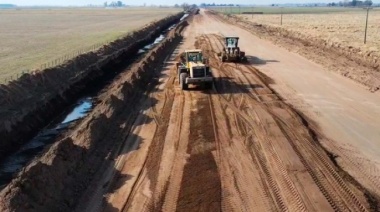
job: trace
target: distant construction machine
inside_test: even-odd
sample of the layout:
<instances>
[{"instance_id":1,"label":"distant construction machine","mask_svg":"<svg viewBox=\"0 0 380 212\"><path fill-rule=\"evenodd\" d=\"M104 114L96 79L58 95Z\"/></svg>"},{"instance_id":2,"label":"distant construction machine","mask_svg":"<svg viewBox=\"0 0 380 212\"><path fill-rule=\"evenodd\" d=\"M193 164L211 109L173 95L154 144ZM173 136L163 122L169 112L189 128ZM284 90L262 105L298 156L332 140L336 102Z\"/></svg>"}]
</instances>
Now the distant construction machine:
<instances>
[{"instance_id":1,"label":"distant construction machine","mask_svg":"<svg viewBox=\"0 0 380 212\"><path fill-rule=\"evenodd\" d=\"M187 50L181 54L181 62L177 63L177 67L179 80L180 85L182 90L187 90L189 84L203 84L206 89L210 89L213 83L213 79L211 71L206 59L204 59L202 54L202 50L196 49L194 50Z\"/></svg>"},{"instance_id":2,"label":"distant construction machine","mask_svg":"<svg viewBox=\"0 0 380 212\"><path fill-rule=\"evenodd\" d=\"M222 62L245 62L247 61L247 57L245 56L245 52L239 50L241 49L238 46L239 37L225 37L225 47L223 48L223 52L218 53L218 56Z\"/></svg>"}]
</instances>

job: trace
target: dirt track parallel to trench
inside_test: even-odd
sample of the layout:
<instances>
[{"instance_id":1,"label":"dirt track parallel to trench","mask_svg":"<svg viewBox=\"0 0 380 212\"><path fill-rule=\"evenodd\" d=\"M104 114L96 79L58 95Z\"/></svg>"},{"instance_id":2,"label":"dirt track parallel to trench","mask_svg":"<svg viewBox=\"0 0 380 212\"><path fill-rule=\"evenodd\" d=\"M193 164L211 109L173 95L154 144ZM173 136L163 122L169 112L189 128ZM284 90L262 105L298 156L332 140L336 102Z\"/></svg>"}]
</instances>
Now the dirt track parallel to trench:
<instances>
[{"instance_id":1,"label":"dirt track parallel to trench","mask_svg":"<svg viewBox=\"0 0 380 212\"><path fill-rule=\"evenodd\" d=\"M223 86L223 83L216 83L216 93L227 93L219 99L226 105L226 111L231 110L230 114L234 116L235 121L230 121L229 127L232 132L231 139L235 145L242 141L243 148L247 148L252 164L256 164L256 169L262 170L261 176L257 176L267 188L261 188L262 195L272 197L272 201L266 205L276 206L276 209L308 210L323 209L345 210L349 208L357 210L365 210L365 200L360 191L356 190L349 182L344 182L327 155L310 134L296 113L276 96L267 86L266 78L257 70L247 65L239 65L221 64L210 56L212 65L220 77L229 79L230 88ZM220 39L216 36L206 36L200 45L209 52L217 52L221 47ZM230 94L231 87L235 88L238 94ZM250 206L249 199L247 203L237 204ZM253 204L248 210L258 207ZM248 185L241 184L242 189ZM225 120L232 120L228 116ZM266 197L266 202L271 199Z\"/></svg>"},{"instance_id":2,"label":"dirt track parallel to trench","mask_svg":"<svg viewBox=\"0 0 380 212\"><path fill-rule=\"evenodd\" d=\"M6 199L0 199L0 209L4 200L8 209L18 209L13 198L20 202L25 195L38 194L33 205L22 205L22 209L57 209L83 211L374 211L378 210L377 199L355 182L332 161L304 119L269 86L276 82L248 63L244 64L222 63L215 54L222 49L222 37L216 33L204 33L199 27L205 20L204 12L189 19L190 25L184 30L177 30L173 40L162 50L163 54L150 53L143 62L134 66L132 70L114 82L102 96L103 101L87 119L73 131L73 135L65 142L71 146L49 151L46 157L52 159L38 162L55 165L63 170L60 174L67 177L58 186L69 186L65 192L81 199L62 198L61 207L53 207L49 204L56 203L55 199L45 203L43 198L30 183L31 176L22 175L7 190ZM208 59L215 81L212 89L206 90L201 86L190 86L189 90L183 91L179 87L176 63L184 49L200 48ZM53 172L55 167L36 166L34 173L43 175L45 170ZM149 83L152 76L159 73L157 83ZM177 42L183 39L171 55L166 56ZM89 185L86 176L96 176ZM74 158L69 157L72 150L76 154ZM55 153L63 159L55 160ZM41 187L43 180L36 180ZM85 149L91 149L91 154L87 153Z\"/></svg>"},{"instance_id":3,"label":"dirt track parallel to trench","mask_svg":"<svg viewBox=\"0 0 380 212\"><path fill-rule=\"evenodd\" d=\"M194 46L203 49L210 62L216 80L214 89L208 91L199 86L190 87L190 91L180 91L176 77L176 71L173 66L166 73L169 79L161 92L170 93L170 104L166 104L158 112L166 119L161 119L149 150L146 163L136 181L127 190L123 189L111 193L112 198L108 200L111 205L128 200L123 205L123 211L241 211L288 211L368 211L371 207L362 191L344 178L314 137L310 133L296 112L279 98L268 86L271 80L251 66L243 64L221 64L214 55L221 47L221 38L217 35L206 35L198 38ZM124 192L129 193L133 197L123 198ZM128 172L128 165L123 169Z\"/></svg>"}]
</instances>

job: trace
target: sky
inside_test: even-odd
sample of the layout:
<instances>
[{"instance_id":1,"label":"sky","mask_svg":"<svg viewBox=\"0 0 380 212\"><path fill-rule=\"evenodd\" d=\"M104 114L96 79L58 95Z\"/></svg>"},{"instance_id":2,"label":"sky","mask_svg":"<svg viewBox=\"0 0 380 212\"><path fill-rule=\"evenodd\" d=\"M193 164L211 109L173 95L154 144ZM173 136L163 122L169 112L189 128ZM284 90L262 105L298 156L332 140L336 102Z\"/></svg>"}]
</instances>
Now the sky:
<instances>
[{"instance_id":1,"label":"sky","mask_svg":"<svg viewBox=\"0 0 380 212\"><path fill-rule=\"evenodd\" d=\"M337 2L341 0L254 0L256 1L248 0L140 0L136 1L136 0L132 1L128 0L120 0L124 3L128 5L142 5L144 2L148 5L154 4L157 5L169 5L180 4L185 2L193 4L208 3L213 3L218 4L222 3L227 4L225 3L242 4L258 4L267 5L271 4L294 3L316 3L314 2L322 3ZM58 5L63 6L70 5L74 6L75 5L87 5L91 4L96 5L100 5L107 1L107 0L4 0L0 0L0 4L14 4L22 6L37 5ZM380 0L375 0L372 2L378 3ZM110 2L117 0L108 0Z\"/></svg>"}]
</instances>

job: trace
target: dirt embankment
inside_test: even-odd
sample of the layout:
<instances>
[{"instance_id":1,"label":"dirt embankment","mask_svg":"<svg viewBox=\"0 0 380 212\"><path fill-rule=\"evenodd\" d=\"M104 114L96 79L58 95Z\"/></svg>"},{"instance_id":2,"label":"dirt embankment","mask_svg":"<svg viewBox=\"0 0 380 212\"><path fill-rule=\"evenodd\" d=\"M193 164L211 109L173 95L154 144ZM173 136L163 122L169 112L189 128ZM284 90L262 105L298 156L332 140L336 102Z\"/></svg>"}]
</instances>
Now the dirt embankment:
<instances>
[{"instance_id":1,"label":"dirt embankment","mask_svg":"<svg viewBox=\"0 0 380 212\"><path fill-rule=\"evenodd\" d=\"M165 29L179 20L183 15L183 13L179 13L148 25L126 37L115 41L103 47L96 52L92 52L81 55L60 66L42 71L37 71L32 74L26 74L16 81L12 81L7 85L0 85L0 160L8 154L18 148L27 139L34 135L36 131L45 126L51 119L59 114L64 108L73 103L81 94L86 89L97 86L97 81L114 69L134 54L141 48L150 42Z\"/></svg>"},{"instance_id":2,"label":"dirt embankment","mask_svg":"<svg viewBox=\"0 0 380 212\"><path fill-rule=\"evenodd\" d=\"M99 103L89 115L71 132L69 136L57 142L40 158L34 161L21 171L18 175L0 194L0 211L73 211L83 193L92 189L89 185L102 175L102 168L110 165L120 152L120 145L124 141L137 114L142 110L138 100L149 98L146 94L147 89L153 88L157 81L157 76L166 57L179 43L182 39L181 32L188 23L184 21L168 34L167 38L153 50L149 52L141 62L133 64L130 70L126 71L99 96Z\"/></svg>"},{"instance_id":3,"label":"dirt embankment","mask_svg":"<svg viewBox=\"0 0 380 212\"><path fill-rule=\"evenodd\" d=\"M299 53L308 58L324 66L329 70L338 72L342 75L362 84L369 88L372 93L380 89L380 57L372 52L364 52L360 49L349 46L343 46L337 43L329 42L325 40L316 38L312 38L304 34L282 28L266 25L256 24L233 15L228 16L219 14L213 11L209 11L209 13L216 15L222 20L231 23L235 24L253 33L261 38L268 39L292 51Z\"/></svg>"}]
</instances>

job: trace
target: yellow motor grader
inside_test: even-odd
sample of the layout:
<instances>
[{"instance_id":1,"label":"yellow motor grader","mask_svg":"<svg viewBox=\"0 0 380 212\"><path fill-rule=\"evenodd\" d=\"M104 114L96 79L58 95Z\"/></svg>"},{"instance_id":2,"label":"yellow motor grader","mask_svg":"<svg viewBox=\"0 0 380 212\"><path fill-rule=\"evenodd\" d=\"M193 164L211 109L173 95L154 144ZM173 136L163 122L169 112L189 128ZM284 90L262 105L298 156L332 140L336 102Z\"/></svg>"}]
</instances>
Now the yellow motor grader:
<instances>
[{"instance_id":1,"label":"yellow motor grader","mask_svg":"<svg viewBox=\"0 0 380 212\"><path fill-rule=\"evenodd\" d=\"M181 62L177 63L177 67L179 80L180 85L182 90L187 90L189 84L203 84L206 89L211 89L213 82L213 77L209 66L206 59L204 59L202 54L202 50L198 49L188 50L181 54Z\"/></svg>"},{"instance_id":2,"label":"yellow motor grader","mask_svg":"<svg viewBox=\"0 0 380 212\"><path fill-rule=\"evenodd\" d=\"M218 56L222 62L246 62L247 60L247 58L244 51L240 51L240 49L238 46L239 37L225 37L225 47L223 48L223 52L218 53Z\"/></svg>"}]
</instances>

